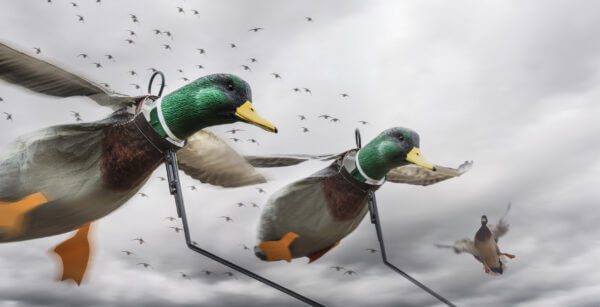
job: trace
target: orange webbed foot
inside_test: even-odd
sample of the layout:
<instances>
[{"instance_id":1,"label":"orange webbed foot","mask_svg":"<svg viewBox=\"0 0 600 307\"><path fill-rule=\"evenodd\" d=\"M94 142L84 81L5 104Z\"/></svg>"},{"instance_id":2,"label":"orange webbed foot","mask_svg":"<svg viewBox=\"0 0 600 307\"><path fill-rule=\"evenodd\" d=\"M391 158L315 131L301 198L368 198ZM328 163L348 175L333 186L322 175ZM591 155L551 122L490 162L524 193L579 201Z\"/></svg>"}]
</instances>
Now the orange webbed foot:
<instances>
[{"instance_id":1,"label":"orange webbed foot","mask_svg":"<svg viewBox=\"0 0 600 307\"><path fill-rule=\"evenodd\" d=\"M0 232L4 233L4 238L9 239L21 235L24 230L26 222L26 216L30 211L39 206L48 202L48 200L43 193L39 192L27 196L20 200L15 202L0 202Z\"/></svg>"},{"instance_id":2,"label":"orange webbed foot","mask_svg":"<svg viewBox=\"0 0 600 307\"><path fill-rule=\"evenodd\" d=\"M273 261L284 260L291 263L292 256L289 247L299 236L298 234L292 232L288 232L280 240L274 241L266 241L261 243L257 246L254 249L256 256L263 260L268 261Z\"/></svg>"},{"instance_id":3,"label":"orange webbed foot","mask_svg":"<svg viewBox=\"0 0 600 307\"><path fill-rule=\"evenodd\" d=\"M84 276L89 262L90 254L90 243L88 240L88 235L91 224L88 223L79 229L74 236L56 246L52 251L60 257L63 267L60 281L71 279L80 285Z\"/></svg>"}]
</instances>

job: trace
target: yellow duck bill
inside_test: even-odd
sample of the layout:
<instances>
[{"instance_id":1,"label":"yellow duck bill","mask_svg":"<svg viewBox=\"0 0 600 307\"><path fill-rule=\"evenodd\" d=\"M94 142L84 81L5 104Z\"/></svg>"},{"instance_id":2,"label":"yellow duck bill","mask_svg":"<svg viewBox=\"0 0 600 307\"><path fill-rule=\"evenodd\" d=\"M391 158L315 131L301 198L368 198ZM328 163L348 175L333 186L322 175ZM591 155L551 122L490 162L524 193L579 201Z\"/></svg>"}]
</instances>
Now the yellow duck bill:
<instances>
[{"instance_id":1,"label":"yellow duck bill","mask_svg":"<svg viewBox=\"0 0 600 307\"><path fill-rule=\"evenodd\" d=\"M276 127L268 121L264 119L256 113L251 102L247 101L236 109L235 115L243 121L252 124L270 132L277 133L278 131Z\"/></svg>"},{"instance_id":2,"label":"yellow duck bill","mask_svg":"<svg viewBox=\"0 0 600 307\"><path fill-rule=\"evenodd\" d=\"M437 171L436 170L435 166L428 162L421 156L420 149L417 147L413 147L410 152L406 155L406 160L414 164L425 168L433 171Z\"/></svg>"}]
</instances>

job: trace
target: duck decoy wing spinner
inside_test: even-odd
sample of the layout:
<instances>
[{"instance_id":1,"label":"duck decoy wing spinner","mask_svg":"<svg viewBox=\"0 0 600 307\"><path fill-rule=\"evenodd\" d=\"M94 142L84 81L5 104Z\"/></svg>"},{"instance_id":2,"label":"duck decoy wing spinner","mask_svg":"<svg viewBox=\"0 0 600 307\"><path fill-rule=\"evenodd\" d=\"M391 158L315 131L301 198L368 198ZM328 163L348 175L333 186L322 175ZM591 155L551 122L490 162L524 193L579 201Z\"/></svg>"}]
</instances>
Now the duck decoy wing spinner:
<instances>
[{"instance_id":1,"label":"duck decoy wing spinner","mask_svg":"<svg viewBox=\"0 0 600 307\"><path fill-rule=\"evenodd\" d=\"M468 171L473 166L473 161L466 161L457 168L456 169L435 165L435 171L427 169L418 165L410 164L394 168L386 174L386 181L397 183L402 183L425 186L437 183L451 178L460 176Z\"/></svg>"},{"instance_id":2,"label":"duck decoy wing spinner","mask_svg":"<svg viewBox=\"0 0 600 307\"><path fill-rule=\"evenodd\" d=\"M58 97L87 96L102 106L106 106L116 109L136 103L136 98L107 91L100 85L95 84L81 77L66 71L56 66L13 49L0 42L0 79L10 83L24 87L32 91L43 94Z\"/></svg>"},{"instance_id":3,"label":"duck decoy wing spinner","mask_svg":"<svg viewBox=\"0 0 600 307\"><path fill-rule=\"evenodd\" d=\"M266 178L258 172L249 163L222 140L208 130L201 130L188 138L187 143L177 154L180 169L190 176L204 183L226 187L237 187L262 183L266 183Z\"/></svg>"}]
</instances>

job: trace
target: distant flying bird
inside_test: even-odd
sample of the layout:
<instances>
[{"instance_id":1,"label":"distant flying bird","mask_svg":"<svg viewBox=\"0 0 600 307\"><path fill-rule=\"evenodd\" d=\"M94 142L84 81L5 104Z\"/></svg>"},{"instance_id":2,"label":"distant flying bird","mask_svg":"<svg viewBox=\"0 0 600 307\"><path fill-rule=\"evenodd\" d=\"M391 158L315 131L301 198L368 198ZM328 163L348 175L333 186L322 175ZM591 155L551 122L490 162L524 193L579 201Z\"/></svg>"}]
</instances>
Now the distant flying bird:
<instances>
[{"instance_id":1,"label":"distant flying bird","mask_svg":"<svg viewBox=\"0 0 600 307\"><path fill-rule=\"evenodd\" d=\"M78 112L72 111L71 112L75 118L76 122L78 122L82 121L81 115Z\"/></svg>"},{"instance_id":2,"label":"distant flying bird","mask_svg":"<svg viewBox=\"0 0 600 307\"><path fill-rule=\"evenodd\" d=\"M237 143L237 142L242 141L240 139L236 138L229 138L232 140Z\"/></svg>"},{"instance_id":3,"label":"distant flying bird","mask_svg":"<svg viewBox=\"0 0 600 307\"><path fill-rule=\"evenodd\" d=\"M240 247L241 245L244 250L249 250L250 252L250 248L244 244L240 244Z\"/></svg>"},{"instance_id":4,"label":"distant flying bird","mask_svg":"<svg viewBox=\"0 0 600 307\"><path fill-rule=\"evenodd\" d=\"M136 194L140 195L142 197L148 197L148 195L144 193L140 192Z\"/></svg>"},{"instance_id":5,"label":"distant flying bird","mask_svg":"<svg viewBox=\"0 0 600 307\"><path fill-rule=\"evenodd\" d=\"M199 48L198 48L195 50L199 51L200 54L206 54L205 49Z\"/></svg>"},{"instance_id":6,"label":"distant flying bird","mask_svg":"<svg viewBox=\"0 0 600 307\"><path fill-rule=\"evenodd\" d=\"M206 275L210 275L214 272L206 270L205 270L200 271Z\"/></svg>"},{"instance_id":7,"label":"distant flying bird","mask_svg":"<svg viewBox=\"0 0 600 307\"><path fill-rule=\"evenodd\" d=\"M281 79L281 78L280 74L276 73L272 73L272 75L273 75L275 79Z\"/></svg>"},{"instance_id":8,"label":"distant flying bird","mask_svg":"<svg viewBox=\"0 0 600 307\"><path fill-rule=\"evenodd\" d=\"M509 230L509 224L504 220L512 205L509 203L505 212L496 225L487 226L488 220L486 215L481 215L481 225L473 239L467 238L455 241L453 245L435 244L437 248L451 248L457 254L465 252L473 255L475 259L482 263L486 274L503 274L505 267L503 260L507 259L512 259L516 256L512 254L501 252L498 246L498 242L499 238L505 235Z\"/></svg>"},{"instance_id":9,"label":"distant flying bird","mask_svg":"<svg viewBox=\"0 0 600 307\"><path fill-rule=\"evenodd\" d=\"M297 115L300 119L301 120L306 120L306 117L303 115Z\"/></svg>"},{"instance_id":10,"label":"distant flying bird","mask_svg":"<svg viewBox=\"0 0 600 307\"><path fill-rule=\"evenodd\" d=\"M126 254L127 256L134 255L134 253L130 251L124 250L126 251L121 251L121 252Z\"/></svg>"},{"instance_id":11,"label":"distant flying bird","mask_svg":"<svg viewBox=\"0 0 600 307\"><path fill-rule=\"evenodd\" d=\"M237 134L235 133L242 131L246 131L242 129L238 129L236 128L234 129L233 129L225 131L226 133Z\"/></svg>"},{"instance_id":12,"label":"distant flying bird","mask_svg":"<svg viewBox=\"0 0 600 307\"><path fill-rule=\"evenodd\" d=\"M301 129L302 129L304 133L310 132L308 128L304 127L301 127Z\"/></svg>"},{"instance_id":13,"label":"distant flying bird","mask_svg":"<svg viewBox=\"0 0 600 307\"><path fill-rule=\"evenodd\" d=\"M342 94L338 94L343 98L349 98L350 96L349 95L345 93L340 93Z\"/></svg>"},{"instance_id":14,"label":"distant flying bird","mask_svg":"<svg viewBox=\"0 0 600 307\"><path fill-rule=\"evenodd\" d=\"M324 114L317 117L319 118L323 118L327 120L327 119L332 118L330 115Z\"/></svg>"},{"instance_id":15,"label":"distant flying bird","mask_svg":"<svg viewBox=\"0 0 600 307\"><path fill-rule=\"evenodd\" d=\"M293 88L292 90L295 92L300 92L300 88Z\"/></svg>"},{"instance_id":16,"label":"distant flying bird","mask_svg":"<svg viewBox=\"0 0 600 307\"><path fill-rule=\"evenodd\" d=\"M76 7L77 9L78 5L78 4L74 2L70 2L70 5L71 3L72 7Z\"/></svg>"},{"instance_id":17,"label":"distant flying bird","mask_svg":"<svg viewBox=\"0 0 600 307\"><path fill-rule=\"evenodd\" d=\"M174 217L168 216L170 217L166 217L164 218L170 221L174 221L177 219Z\"/></svg>"},{"instance_id":18,"label":"distant flying bird","mask_svg":"<svg viewBox=\"0 0 600 307\"><path fill-rule=\"evenodd\" d=\"M4 100L1 96L0 98L0 102L4 102Z\"/></svg>"},{"instance_id":19,"label":"distant flying bird","mask_svg":"<svg viewBox=\"0 0 600 307\"><path fill-rule=\"evenodd\" d=\"M264 189L257 187L255 188L259 194L266 194L266 191Z\"/></svg>"},{"instance_id":20,"label":"distant flying bird","mask_svg":"<svg viewBox=\"0 0 600 307\"><path fill-rule=\"evenodd\" d=\"M177 69L179 73L183 73L183 71L180 67L179 69Z\"/></svg>"},{"instance_id":21,"label":"distant flying bird","mask_svg":"<svg viewBox=\"0 0 600 307\"><path fill-rule=\"evenodd\" d=\"M89 57L87 56L89 55L82 53L78 55L78 57L82 57L82 58L86 59Z\"/></svg>"},{"instance_id":22,"label":"distant flying bird","mask_svg":"<svg viewBox=\"0 0 600 307\"><path fill-rule=\"evenodd\" d=\"M137 242L141 245L145 243L146 242L142 239L144 238L135 238L132 240L137 241L139 241Z\"/></svg>"},{"instance_id":23,"label":"distant flying bird","mask_svg":"<svg viewBox=\"0 0 600 307\"><path fill-rule=\"evenodd\" d=\"M147 263L145 263L141 262L143 263L139 263L136 265L141 265L145 268L151 267L151 265Z\"/></svg>"},{"instance_id":24,"label":"distant flying bird","mask_svg":"<svg viewBox=\"0 0 600 307\"><path fill-rule=\"evenodd\" d=\"M246 140L257 145L260 145L258 141L256 139L250 138L252 139L248 139Z\"/></svg>"},{"instance_id":25,"label":"distant flying bird","mask_svg":"<svg viewBox=\"0 0 600 307\"><path fill-rule=\"evenodd\" d=\"M342 121L338 118L331 118L330 121L333 122L339 122Z\"/></svg>"},{"instance_id":26,"label":"distant flying bird","mask_svg":"<svg viewBox=\"0 0 600 307\"><path fill-rule=\"evenodd\" d=\"M223 219L227 222L233 222L233 219L227 216L220 216L220 218L225 218Z\"/></svg>"},{"instance_id":27,"label":"distant flying bird","mask_svg":"<svg viewBox=\"0 0 600 307\"><path fill-rule=\"evenodd\" d=\"M132 22L137 23L139 23L139 21L136 15L132 14L129 14L130 18L131 18Z\"/></svg>"},{"instance_id":28,"label":"distant flying bird","mask_svg":"<svg viewBox=\"0 0 600 307\"><path fill-rule=\"evenodd\" d=\"M135 31L129 30L125 30L128 31L130 36L137 36Z\"/></svg>"},{"instance_id":29,"label":"distant flying bird","mask_svg":"<svg viewBox=\"0 0 600 307\"><path fill-rule=\"evenodd\" d=\"M249 58L250 62L254 63L258 61L257 60L256 58Z\"/></svg>"},{"instance_id":30,"label":"distant flying bird","mask_svg":"<svg viewBox=\"0 0 600 307\"><path fill-rule=\"evenodd\" d=\"M194 15L199 15L199 11L197 10L190 10L192 11Z\"/></svg>"},{"instance_id":31,"label":"distant flying bird","mask_svg":"<svg viewBox=\"0 0 600 307\"><path fill-rule=\"evenodd\" d=\"M99 83L102 85L107 88L110 88L110 85L107 83Z\"/></svg>"},{"instance_id":32,"label":"distant flying bird","mask_svg":"<svg viewBox=\"0 0 600 307\"><path fill-rule=\"evenodd\" d=\"M2 113L6 115L6 119L5 117L6 120L11 120L12 122L13 118L13 114L7 113L8 112L4 112Z\"/></svg>"},{"instance_id":33,"label":"distant flying bird","mask_svg":"<svg viewBox=\"0 0 600 307\"><path fill-rule=\"evenodd\" d=\"M163 31L162 33L166 35L172 39L173 39L172 34L170 31Z\"/></svg>"},{"instance_id":34,"label":"distant flying bird","mask_svg":"<svg viewBox=\"0 0 600 307\"><path fill-rule=\"evenodd\" d=\"M237 47L236 44L232 43L230 43L230 47L232 48L236 48Z\"/></svg>"},{"instance_id":35,"label":"distant flying bird","mask_svg":"<svg viewBox=\"0 0 600 307\"><path fill-rule=\"evenodd\" d=\"M153 73L159 71L155 68L148 68L149 71L150 69Z\"/></svg>"},{"instance_id":36,"label":"distant flying bird","mask_svg":"<svg viewBox=\"0 0 600 307\"><path fill-rule=\"evenodd\" d=\"M104 67L100 64L102 63L93 62L95 63L91 63L97 67L95 68L100 68Z\"/></svg>"},{"instance_id":37,"label":"distant flying bird","mask_svg":"<svg viewBox=\"0 0 600 307\"><path fill-rule=\"evenodd\" d=\"M107 54L103 56L107 57L108 60L110 60L114 61L114 56L110 54Z\"/></svg>"},{"instance_id":38,"label":"distant flying bird","mask_svg":"<svg viewBox=\"0 0 600 307\"><path fill-rule=\"evenodd\" d=\"M156 34L161 34L161 30L157 29L153 29L155 35Z\"/></svg>"},{"instance_id":39,"label":"distant flying bird","mask_svg":"<svg viewBox=\"0 0 600 307\"><path fill-rule=\"evenodd\" d=\"M135 41L131 39L127 39L123 40L125 41L129 44L135 44Z\"/></svg>"},{"instance_id":40,"label":"distant flying bird","mask_svg":"<svg viewBox=\"0 0 600 307\"><path fill-rule=\"evenodd\" d=\"M177 8L179 13L185 13L184 9L181 7L175 7Z\"/></svg>"},{"instance_id":41,"label":"distant flying bird","mask_svg":"<svg viewBox=\"0 0 600 307\"><path fill-rule=\"evenodd\" d=\"M311 90L307 88L303 88L303 90L307 93L311 94L312 96L312 91Z\"/></svg>"},{"instance_id":42,"label":"distant flying bird","mask_svg":"<svg viewBox=\"0 0 600 307\"><path fill-rule=\"evenodd\" d=\"M81 23L86 22L84 20L84 16L80 15L75 15L78 17L78 21L83 22Z\"/></svg>"},{"instance_id":43,"label":"distant flying bird","mask_svg":"<svg viewBox=\"0 0 600 307\"><path fill-rule=\"evenodd\" d=\"M255 32L255 33L261 30L263 30L265 29L260 27L257 27L249 29L249 32Z\"/></svg>"},{"instance_id":44,"label":"distant flying bird","mask_svg":"<svg viewBox=\"0 0 600 307\"><path fill-rule=\"evenodd\" d=\"M356 272L352 270L346 270L348 271L344 272L344 274L351 275L357 274L356 273Z\"/></svg>"},{"instance_id":45,"label":"distant flying bird","mask_svg":"<svg viewBox=\"0 0 600 307\"><path fill-rule=\"evenodd\" d=\"M339 272L340 271L345 270L345 268L340 266L333 266L329 268L334 269Z\"/></svg>"},{"instance_id":46,"label":"distant flying bird","mask_svg":"<svg viewBox=\"0 0 600 307\"><path fill-rule=\"evenodd\" d=\"M137 75L136 71L132 70L128 71L128 73L132 76Z\"/></svg>"},{"instance_id":47,"label":"distant flying bird","mask_svg":"<svg viewBox=\"0 0 600 307\"><path fill-rule=\"evenodd\" d=\"M189 190L196 191L197 191L197 187L194 185L189 186L187 187L191 189Z\"/></svg>"},{"instance_id":48,"label":"distant flying bird","mask_svg":"<svg viewBox=\"0 0 600 307\"><path fill-rule=\"evenodd\" d=\"M197 65L195 66L199 69L204 69L204 66L202 65Z\"/></svg>"},{"instance_id":49,"label":"distant flying bird","mask_svg":"<svg viewBox=\"0 0 600 307\"><path fill-rule=\"evenodd\" d=\"M190 81L189 80L189 79L185 77L181 77L180 79L186 82Z\"/></svg>"},{"instance_id":50,"label":"distant flying bird","mask_svg":"<svg viewBox=\"0 0 600 307\"><path fill-rule=\"evenodd\" d=\"M166 181L167 179L165 177L159 176L157 177L155 178L157 178L161 181Z\"/></svg>"},{"instance_id":51,"label":"distant flying bird","mask_svg":"<svg viewBox=\"0 0 600 307\"><path fill-rule=\"evenodd\" d=\"M182 272L179 272L179 274L180 274L182 278L190 279L191 281L191 278L186 274Z\"/></svg>"},{"instance_id":52,"label":"distant flying bird","mask_svg":"<svg viewBox=\"0 0 600 307\"><path fill-rule=\"evenodd\" d=\"M163 45L164 49L168 50L172 50L171 46L168 44L163 44L162 47Z\"/></svg>"},{"instance_id":53,"label":"distant flying bird","mask_svg":"<svg viewBox=\"0 0 600 307\"><path fill-rule=\"evenodd\" d=\"M236 206L241 207L245 207L245 204L241 202L240 202L236 204L238 205Z\"/></svg>"},{"instance_id":54,"label":"distant flying bird","mask_svg":"<svg viewBox=\"0 0 600 307\"><path fill-rule=\"evenodd\" d=\"M40 54L42 52L41 48L37 47L33 47L32 50L33 48L36 52L36 54Z\"/></svg>"},{"instance_id":55,"label":"distant flying bird","mask_svg":"<svg viewBox=\"0 0 600 307\"><path fill-rule=\"evenodd\" d=\"M312 17L305 17L306 21L308 22L312 22L313 21Z\"/></svg>"},{"instance_id":56,"label":"distant flying bird","mask_svg":"<svg viewBox=\"0 0 600 307\"><path fill-rule=\"evenodd\" d=\"M368 124L368 122L366 121L361 121L363 120L359 121L358 122L364 125Z\"/></svg>"},{"instance_id":57,"label":"distant flying bird","mask_svg":"<svg viewBox=\"0 0 600 307\"><path fill-rule=\"evenodd\" d=\"M371 253L377 253L378 251L378 250L371 248L369 248L365 249Z\"/></svg>"},{"instance_id":58,"label":"distant flying bird","mask_svg":"<svg viewBox=\"0 0 600 307\"><path fill-rule=\"evenodd\" d=\"M230 272L226 272L222 274L224 275L228 275L226 276L231 277L237 279L237 277L233 274L235 273Z\"/></svg>"},{"instance_id":59,"label":"distant flying bird","mask_svg":"<svg viewBox=\"0 0 600 307\"><path fill-rule=\"evenodd\" d=\"M241 65L242 68L243 66L243 69L248 71L252 71L249 66L245 65Z\"/></svg>"},{"instance_id":60,"label":"distant flying bird","mask_svg":"<svg viewBox=\"0 0 600 307\"><path fill-rule=\"evenodd\" d=\"M142 87L138 84L132 83L128 84L135 87L135 89L139 89Z\"/></svg>"},{"instance_id":61,"label":"distant flying bird","mask_svg":"<svg viewBox=\"0 0 600 307\"><path fill-rule=\"evenodd\" d=\"M251 202L252 206L252 208L259 208L261 207L257 204L253 202Z\"/></svg>"},{"instance_id":62,"label":"distant flying bird","mask_svg":"<svg viewBox=\"0 0 600 307\"><path fill-rule=\"evenodd\" d=\"M182 230L184 229L178 227L174 227L170 226L172 227L168 227L172 229L177 233L178 233Z\"/></svg>"}]
</instances>

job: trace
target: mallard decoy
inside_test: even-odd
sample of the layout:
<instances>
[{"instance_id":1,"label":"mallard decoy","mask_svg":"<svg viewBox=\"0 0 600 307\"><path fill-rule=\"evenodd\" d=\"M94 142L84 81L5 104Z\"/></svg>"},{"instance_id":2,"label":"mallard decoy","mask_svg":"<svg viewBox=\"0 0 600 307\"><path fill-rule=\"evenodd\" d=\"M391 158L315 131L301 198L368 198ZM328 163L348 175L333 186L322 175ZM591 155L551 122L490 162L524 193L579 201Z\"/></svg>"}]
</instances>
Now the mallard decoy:
<instances>
[{"instance_id":1,"label":"mallard decoy","mask_svg":"<svg viewBox=\"0 0 600 307\"><path fill-rule=\"evenodd\" d=\"M476 233L473 240L466 238L455 241L453 245L435 244L437 248L450 248L457 254L465 252L474 256L474 258L483 264L485 273L492 274L503 274L506 267L503 258L514 259L515 255L507 253L501 252L497 244L500 237L506 234L509 229L509 224L504 220L511 207L509 203L506 211L496 225L487 225L488 221L486 214L481 216L481 226Z\"/></svg>"},{"instance_id":2,"label":"mallard decoy","mask_svg":"<svg viewBox=\"0 0 600 307\"><path fill-rule=\"evenodd\" d=\"M166 149L178 151L179 169L201 182L227 187L241 186L266 182L265 178L224 142L213 134L203 129L210 126L243 121L277 133L276 128L257 114L252 106L250 85L235 75L219 74L202 77L156 101L148 96L133 97L110 92L76 75L50 64L0 44L0 79L38 93L59 97L85 96L100 104L117 110L107 118L96 122L51 127L23 136L16 140L12 150L0 158L0 242L20 241L56 235L79 229L74 237L62 243L54 249L62 258L64 267L62 279L72 279L79 285L86 270L89 245L87 238L90 223L105 216L121 206L140 191L155 169L163 163ZM135 114L128 111L127 106L138 106Z\"/></svg>"},{"instance_id":3,"label":"mallard decoy","mask_svg":"<svg viewBox=\"0 0 600 307\"><path fill-rule=\"evenodd\" d=\"M466 162L457 169L431 165L422 158L419 147L419 135L410 129L396 127L384 131L361 149L353 149L337 155L313 156L277 156L267 157L247 156L247 160L256 167L274 167L294 165L310 159L335 160L330 166L306 178L290 184L271 195L263 209L258 231L259 244L255 248L256 257L268 261L285 260L290 262L292 258L308 257L310 262L317 260L335 246L358 226L368 211L367 201L368 190L377 190L385 181L418 185L429 185L461 175L471 167L472 162Z\"/></svg>"}]
</instances>

